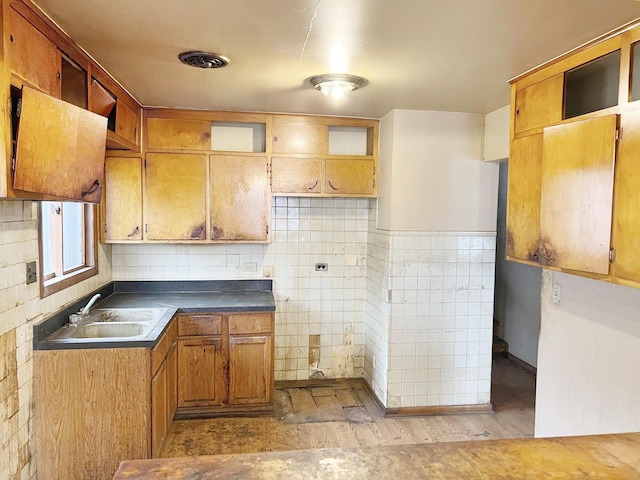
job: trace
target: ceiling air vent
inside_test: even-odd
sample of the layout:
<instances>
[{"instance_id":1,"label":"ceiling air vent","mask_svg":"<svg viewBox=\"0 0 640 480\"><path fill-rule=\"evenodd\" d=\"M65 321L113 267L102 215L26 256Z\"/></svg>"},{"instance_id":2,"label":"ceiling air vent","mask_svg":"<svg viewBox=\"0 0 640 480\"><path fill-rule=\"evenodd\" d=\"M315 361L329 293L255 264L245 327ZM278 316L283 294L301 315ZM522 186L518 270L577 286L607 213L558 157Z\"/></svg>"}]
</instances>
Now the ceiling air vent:
<instances>
[{"instance_id":1,"label":"ceiling air vent","mask_svg":"<svg viewBox=\"0 0 640 480\"><path fill-rule=\"evenodd\" d=\"M183 63L194 67L206 69L212 69L223 68L229 64L229 59L217 54L199 51L189 51L187 52L183 52L178 55L179 60Z\"/></svg>"}]
</instances>

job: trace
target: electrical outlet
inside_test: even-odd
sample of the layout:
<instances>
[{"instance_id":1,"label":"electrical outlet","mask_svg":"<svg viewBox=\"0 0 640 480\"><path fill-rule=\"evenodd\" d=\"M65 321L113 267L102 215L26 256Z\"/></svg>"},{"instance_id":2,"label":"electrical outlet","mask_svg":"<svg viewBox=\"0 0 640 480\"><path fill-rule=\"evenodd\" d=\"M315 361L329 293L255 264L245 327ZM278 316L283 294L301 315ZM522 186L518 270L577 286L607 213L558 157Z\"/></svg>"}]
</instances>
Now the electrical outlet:
<instances>
[{"instance_id":1,"label":"electrical outlet","mask_svg":"<svg viewBox=\"0 0 640 480\"><path fill-rule=\"evenodd\" d=\"M561 285L556 283L552 285L552 300L554 304L560 304L561 298Z\"/></svg>"},{"instance_id":2,"label":"electrical outlet","mask_svg":"<svg viewBox=\"0 0 640 480\"><path fill-rule=\"evenodd\" d=\"M318 271L327 271L328 269L328 264L326 263L316 263L315 266L315 270Z\"/></svg>"},{"instance_id":3,"label":"electrical outlet","mask_svg":"<svg viewBox=\"0 0 640 480\"><path fill-rule=\"evenodd\" d=\"M26 263L26 284L30 284L35 282L37 281L37 277L36 262L35 261Z\"/></svg>"}]
</instances>

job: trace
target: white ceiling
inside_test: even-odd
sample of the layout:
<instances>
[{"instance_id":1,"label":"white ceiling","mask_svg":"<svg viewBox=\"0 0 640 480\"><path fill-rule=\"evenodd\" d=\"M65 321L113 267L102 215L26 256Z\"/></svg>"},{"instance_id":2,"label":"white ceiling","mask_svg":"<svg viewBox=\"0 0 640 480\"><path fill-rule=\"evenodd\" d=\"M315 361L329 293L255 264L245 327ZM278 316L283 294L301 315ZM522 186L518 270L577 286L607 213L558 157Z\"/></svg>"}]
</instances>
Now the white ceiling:
<instances>
[{"instance_id":1,"label":"white ceiling","mask_svg":"<svg viewBox=\"0 0 640 480\"><path fill-rule=\"evenodd\" d=\"M380 117L393 109L418 109L485 113L509 104L508 79L640 16L640 2L629 0L139 0L35 0L38 5L144 105L240 111L292 112L355 116ZM370 84L338 101L323 96L307 83L311 75L344 72L366 77ZM231 58L230 66L220 70L200 70L179 63L177 54L186 50L208 50Z\"/></svg>"}]
</instances>

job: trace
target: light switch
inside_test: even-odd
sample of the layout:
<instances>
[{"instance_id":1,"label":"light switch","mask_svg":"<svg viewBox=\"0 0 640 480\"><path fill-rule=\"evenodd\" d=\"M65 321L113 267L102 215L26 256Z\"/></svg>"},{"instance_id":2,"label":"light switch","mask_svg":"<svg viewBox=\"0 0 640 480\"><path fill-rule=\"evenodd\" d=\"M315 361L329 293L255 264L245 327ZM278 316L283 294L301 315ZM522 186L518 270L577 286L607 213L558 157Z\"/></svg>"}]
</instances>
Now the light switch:
<instances>
[{"instance_id":1,"label":"light switch","mask_svg":"<svg viewBox=\"0 0 640 480\"><path fill-rule=\"evenodd\" d=\"M37 281L37 277L36 262L35 261L26 263L26 284L30 284L35 282Z\"/></svg>"}]
</instances>

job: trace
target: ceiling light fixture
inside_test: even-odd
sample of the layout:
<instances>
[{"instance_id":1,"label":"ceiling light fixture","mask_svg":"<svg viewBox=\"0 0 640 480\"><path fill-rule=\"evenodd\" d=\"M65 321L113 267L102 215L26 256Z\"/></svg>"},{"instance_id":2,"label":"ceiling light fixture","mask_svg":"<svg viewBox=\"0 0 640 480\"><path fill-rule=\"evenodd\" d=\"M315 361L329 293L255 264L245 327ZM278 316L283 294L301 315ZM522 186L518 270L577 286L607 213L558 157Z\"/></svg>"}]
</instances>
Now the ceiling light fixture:
<instances>
[{"instance_id":1,"label":"ceiling light fixture","mask_svg":"<svg viewBox=\"0 0 640 480\"><path fill-rule=\"evenodd\" d=\"M343 97L345 93L347 93L363 87L368 83L364 78L352 75L344 74L325 74L321 75L315 76L309 80L312 86L321 92L326 96L330 95L337 100Z\"/></svg>"}]
</instances>

